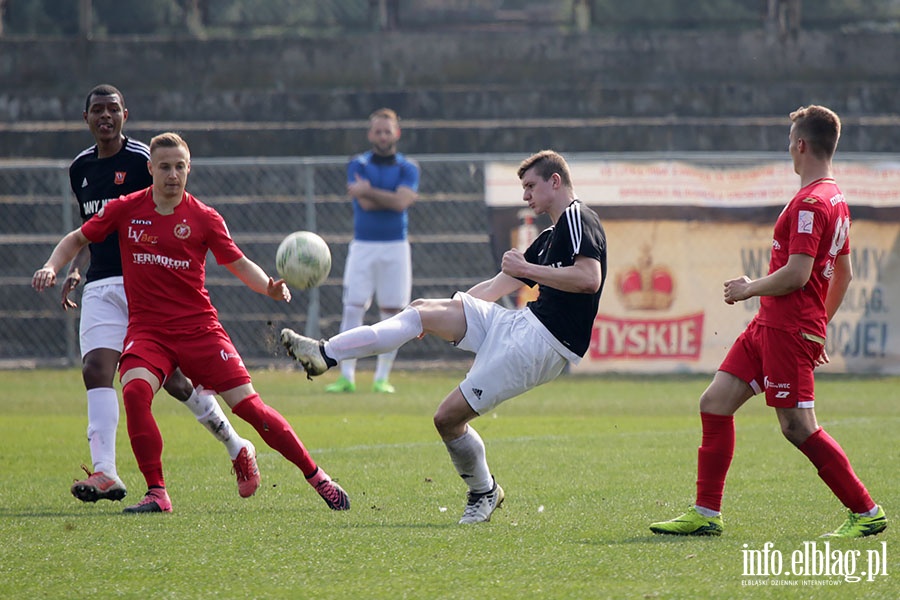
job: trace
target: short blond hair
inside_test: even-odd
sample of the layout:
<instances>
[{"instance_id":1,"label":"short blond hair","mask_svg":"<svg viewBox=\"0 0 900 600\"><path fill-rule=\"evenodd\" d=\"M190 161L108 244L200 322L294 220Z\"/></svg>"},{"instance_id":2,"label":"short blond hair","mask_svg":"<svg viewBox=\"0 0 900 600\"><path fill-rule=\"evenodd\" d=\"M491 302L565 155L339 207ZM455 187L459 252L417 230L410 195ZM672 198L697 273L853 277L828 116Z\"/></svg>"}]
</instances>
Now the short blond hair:
<instances>
[{"instance_id":1,"label":"short blond hair","mask_svg":"<svg viewBox=\"0 0 900 600\"><path fill-rule=\"evenodd\" d=\"M172 132L166 132L154 136L151 140L149 146L151 155L156 148L172 148L183 147L190 157L190 150L187 143L179 134Z\"/></svg>"},{"instance_id":2,"label":"short blond hair","mask_svg":"<svg viewBox=\"0 0 900 600\"><path fill-rule=\"evenodd\" d=\"M371 113L369 117L370 122L376 119L385 118L394 121L395 123L399 123L399 118L396 112L389 108L384 107L376 110Z\"/></svg>"}]
</instances>

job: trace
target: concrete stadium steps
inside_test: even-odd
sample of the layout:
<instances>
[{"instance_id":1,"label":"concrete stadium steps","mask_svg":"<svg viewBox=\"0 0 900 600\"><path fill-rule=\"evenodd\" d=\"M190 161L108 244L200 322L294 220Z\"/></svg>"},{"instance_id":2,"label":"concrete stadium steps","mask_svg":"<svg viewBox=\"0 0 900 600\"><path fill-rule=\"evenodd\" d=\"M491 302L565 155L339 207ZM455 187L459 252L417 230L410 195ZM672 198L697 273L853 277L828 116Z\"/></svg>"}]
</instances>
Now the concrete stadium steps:
<instances>
[{"instance_id":1,"label":"concrete stadium steps","mask_svg":"<svg viewBox=\"0 0 900 600\"><path fill-rule=\"evenodd\" d=\"M889 80L844 81L838 86L828 83L790 80L764 85L736 80L715 80L680 82L638 82L616 85L601 80L576 79L552 84L469 84L370 89L333 88L290 91L259 90L219 91L181 90L125 94L132 121L166 121L176 114L178 122L243 122L355 121L364 126L366 116L377 107L390 106L405 120L531 119L629 117L672 115L691 117L780 114L804 103L821 103L857 115L876 115L897 106L900 84ZM0 123L57 122L82 126L83 98L79 95L42 95L36 100L34 91L22 88L0 91Z\"/></svg>"},{"instance_id":2,"label":"concrete stadium steps","mask_svg":"<svg viewBox=\"0 0 900 600\"><path fill-rule=\"evenodd\" d=\"M142 140L168 128L184 132L197 156L301 156L350 155L365 147L365 117L377 106L392 106L403 116L403 149L411 154L510 152L522 153L549 146L569 151L767 151L784 149L786 114L801 104L823 103L837 110L847 125L842 150L884 152L896 150L900 89L896 66L900 61L895 32L870 30L804 31L794 40L779 40L761 29L736 31L643 31L570 35L550 30L522 32L447 32L417 31L329 38L168 40L164 45L149 45L142 39L107 39L76 43L64 39L0 40L0 145L0 156L70 158L91 141L80 118L84 91L72 92L86 81L112 80L125 91L131 116L129 131ZM170 69L157 68L168 55L181 57Z\"/></svg>"},{"instance_id":3,"label":"concrete stadium steps","mask_svg":"<svg viewBox=\"0 0 900 600\"><path fill-rule=\"evenodd\" d=\"M554 148L569 152L751 151L777 151L787 148L787 112L778 115L738 117L677 117L673 116L536 119L500 119L404 121L402 150L409 154L500 153L526 153L545 148ZM129 122L128 134L143 141L164 130L179 131L188 142L195 157L283 156L349 156L365 148L360 121L298 122ZM0 124L0 158L42 157L71 158L91 142L82 125L75 126L46 123ZM900 117L899 113L874 116L843 115L844 127L840 149L845 152L894 152L900 137Z\"/></svg>"}]
</instances>

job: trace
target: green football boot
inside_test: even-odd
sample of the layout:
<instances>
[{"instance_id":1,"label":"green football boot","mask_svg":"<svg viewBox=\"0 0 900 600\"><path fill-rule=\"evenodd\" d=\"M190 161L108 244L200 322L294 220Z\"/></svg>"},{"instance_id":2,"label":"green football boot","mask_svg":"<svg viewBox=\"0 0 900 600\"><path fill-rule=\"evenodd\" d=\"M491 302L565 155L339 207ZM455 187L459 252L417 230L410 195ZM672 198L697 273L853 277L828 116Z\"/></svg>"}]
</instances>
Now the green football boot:
<instances>
[{"instance_id":1,"label":"green football boot","mask_svg":"<svg viewBox=\"0 0 900 600\"><path fill-rule=\"evenodd\" d=\"M351 393L356 391L356 384L343 376L340 376L335 382L328 385L324 388L326 393Z\"/></svg>"},{"instance_id":2,"label":"green football boot","mask_svg":"<svg viewBox=\"0 0 900 600\"><path fill-rule=\"evenodd\" d=\"M372 391L378 393L383 393L392 394L396 391L393 385L390 384L387 379L381 379L373 381Z\"/></svg>"},{"instance_id":3,"label":"green football boot","mask_svg":"<svg viewBox=\"0 0 900 600\"><path fill-rule=\"evenodd\" d=\"M689 511L673 520L651 523L650 530L655 534L706 536L718 536L722 534L724 523L721 516L707 517L700 514L693 506Z\"/></svg>"},{"instance_id":4,"label":"green football boot","mask_svg":"<svg viewBox=\"0 0 900 600\"><path fill-rule=\"evenodd\" d=\"M867 517L857 513L850 511L847 519L836 531L824 534L822 538L856 538L876 535L886 529L887 525L887 520L883 508L879 505L877 514L871 517Z\"/></svg>"}]
</instances>

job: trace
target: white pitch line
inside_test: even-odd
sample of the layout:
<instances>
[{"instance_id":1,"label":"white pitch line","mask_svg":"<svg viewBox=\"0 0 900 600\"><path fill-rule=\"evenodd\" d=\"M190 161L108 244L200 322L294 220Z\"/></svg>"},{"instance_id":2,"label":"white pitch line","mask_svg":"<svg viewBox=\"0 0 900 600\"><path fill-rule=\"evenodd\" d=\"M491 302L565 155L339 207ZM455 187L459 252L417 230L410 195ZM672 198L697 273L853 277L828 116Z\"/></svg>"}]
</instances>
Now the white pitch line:
<instances>
[{"instance_id":1,"label":"white pitch line","mask_svg":"<svg viewBox=\"0 0 900 600\"><path fill-rule=\"evenodd\" d=\"M538 442L572 440L579 438L606 435L613 435L622 437L677 436L683 435L700 434L699 421L697 427L676 430L660 431L653 430L622 432L615 430L590 434L523 436L509 438L489 439L487 443L490 446ZM333 453L352 452L362 452L397 449L412 449L429 447L442 445L440 441L430 441L428 442L413 442L386 444L367 444L342 447L324 447L309 449L310 453L314 455ZM885 417L850 417L850 418L821 421L821 425L831 427L849 425L864 425L885 422ZM772 423L758 423L743 425L743 430L767 428L771 426L777 429L777 421L773 417ZM258 456L274 455L279 456L274 450L267 452L258 452ZM739 416L735 423L741 428ZM886 420L898 420L889 416Z\"/></svg>"}]
</instances>

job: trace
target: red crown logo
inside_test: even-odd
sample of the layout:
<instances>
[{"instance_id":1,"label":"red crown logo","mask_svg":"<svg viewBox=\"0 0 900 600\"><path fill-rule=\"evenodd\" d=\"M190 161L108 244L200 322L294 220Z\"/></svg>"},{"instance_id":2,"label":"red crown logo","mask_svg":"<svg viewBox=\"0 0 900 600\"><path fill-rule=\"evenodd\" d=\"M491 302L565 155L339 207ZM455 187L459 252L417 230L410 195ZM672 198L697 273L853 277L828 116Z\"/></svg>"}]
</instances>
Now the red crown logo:
<instances>
[{"instance_id":1,"label":"red crown logo","mask_svg":"<svg viewBox=\"0 0 900 600\"><path fill-rule=\"evenodd\" d=\"M667 266L653 265L649 247L645 247L639 259L638 264L618 273L617 278L617 290L622 302L627 309L642 310L666 310L673 304L675 286L673 277Z\"/></svg>"}]
</instances>

